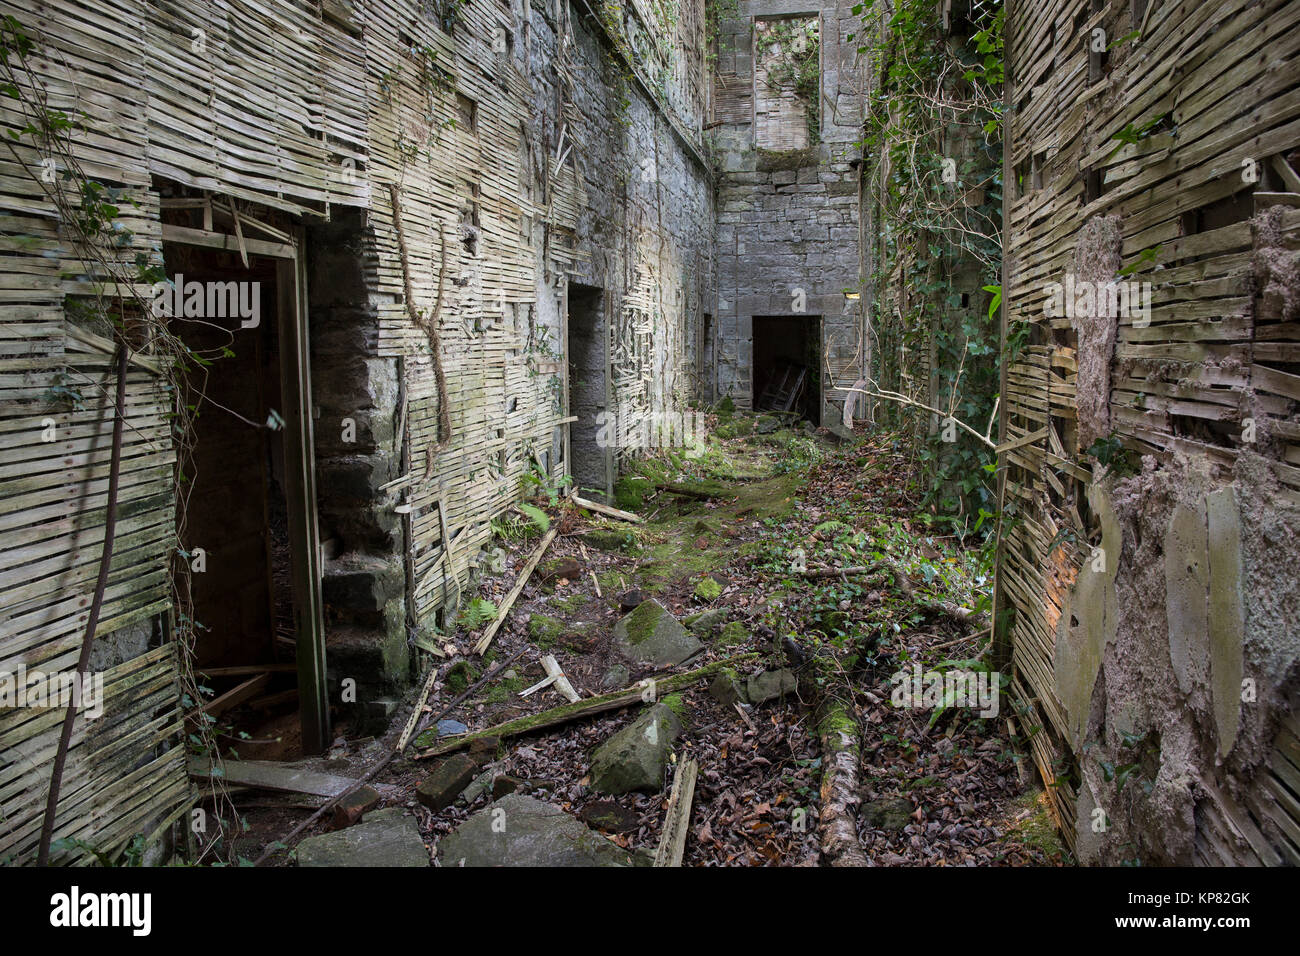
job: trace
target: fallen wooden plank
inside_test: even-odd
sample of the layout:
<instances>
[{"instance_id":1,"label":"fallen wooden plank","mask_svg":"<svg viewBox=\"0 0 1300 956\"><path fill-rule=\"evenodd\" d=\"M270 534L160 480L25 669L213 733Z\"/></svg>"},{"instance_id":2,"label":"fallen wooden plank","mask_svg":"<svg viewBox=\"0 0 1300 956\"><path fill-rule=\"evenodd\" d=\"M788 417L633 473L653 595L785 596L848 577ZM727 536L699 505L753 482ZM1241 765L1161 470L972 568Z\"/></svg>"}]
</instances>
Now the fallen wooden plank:
<instances>
[{"instance_id":1,"label":"fallen wooden plank","mask_svg":"<svg viewBox=\"0 0 1300 956\"><path fill-rule=\"evenodd\" d=\"M639 515L583 498L575 494L571 499L576 506L610 517L636 524L643 523L643 518Z\"/></svg>"},{"instance_id":2,"label":"fallen wooden plank","mask_svg":"<svg viewBox=\"0 0 1300 956\"><path fill-rule=\"evenodd\" d=\"M550 728L583 717L631 706L639 702L648 702L711 675L720 669L758 658L759 653L749 653L717 661L691 671L654 679L653 697L647 695L648 688L644 683L622 691L614 692L519 718L437 744L417 754L419 760L443 755L460 749L477 739L492 737L501 738L516 736Z\"/></svg>"},{"instance_id":3,"label":"fallen wooden plank","mask_svg":"<svg viewBox=\"0 0 1300 956\"><path fill-rule=\"evenodd\" d=\"M475 653L482 655L489 647L536 566L556 536L559 527L558 522L548 533L520 573L514 586L503 601L496 618L474 646Z\"/></svg>"},{"instance_id":4,"label":"fallen wooden plank","mask_svg":"<svg viewBox=\"0 0 1300 956\"><path fill-rule=\"evenodd\" d=\"M202 779L216 777L231 783L269 790L307 794L328 798L342 795L359 782L352 778L312 771L289 764L271 761L241 761L221 760L212 765L206 757L192 757L187 760L187 768L190 776Z\"/></svg>"},{"instance_id":5,"label":"fallen wooden plank","mask_svg":"<svg viewBox=\"0 0 1300 956\"><path fill-rule=\"evenodd\" d=\"M664 826L653 863L654 867L676 867L681 865L686 840L689 833L689 820L692 808L694 791L698 774L698 764L694 759L688 759L679 764L676 771Z\"/></svg>"}]
</instances>

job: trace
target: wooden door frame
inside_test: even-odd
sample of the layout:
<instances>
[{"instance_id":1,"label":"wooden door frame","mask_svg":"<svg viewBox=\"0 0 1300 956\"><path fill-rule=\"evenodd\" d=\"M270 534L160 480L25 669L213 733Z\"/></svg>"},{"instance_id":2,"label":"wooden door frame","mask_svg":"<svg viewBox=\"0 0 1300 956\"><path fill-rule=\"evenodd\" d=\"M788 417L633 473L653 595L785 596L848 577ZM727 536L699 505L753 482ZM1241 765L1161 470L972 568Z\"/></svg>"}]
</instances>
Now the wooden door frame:
<instances>
[{"instance_id":1,"label":"wooden door frame","mask_svg":"<svg viewBox=\"0 0 1300 956\"><path fill-rule=\"evenodd\" d=\"M322 559L317 518L306 272L304 257L305 232L300 226L291 230L292 243L270 242L205 230L163 224L162 242L197 246L275 259L277 280L277 334L279 338L281 398L285 457L285 491L290 537L299 704L303 751L308 754L322 753L329 739L330 726L326 676L325 639L322 592Z\"/></svg>"}]
</instances>

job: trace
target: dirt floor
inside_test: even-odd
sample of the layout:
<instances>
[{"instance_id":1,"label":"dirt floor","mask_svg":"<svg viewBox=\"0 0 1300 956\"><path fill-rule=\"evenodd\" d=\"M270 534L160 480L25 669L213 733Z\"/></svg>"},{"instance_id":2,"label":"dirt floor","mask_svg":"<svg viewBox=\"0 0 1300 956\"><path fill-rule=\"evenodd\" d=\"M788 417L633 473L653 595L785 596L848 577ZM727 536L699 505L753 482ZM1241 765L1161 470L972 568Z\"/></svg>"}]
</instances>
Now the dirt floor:
<instances>
[{"instance_id":1,"label":"dirt floor","mask_svg":"<svg viewBox=\"0 0 1300 956\"><path fill-rule=\"evenodd\" d=\"M1051 825L1043 795L1031 788L1032 768L1011 739L1006 713L984 719L967 707L916 709L893 706L891 675L916 663L939 670L978 662L989 634L976 626L991 583L990 559L977 542L934 534L920 514L913 468L888 436L837 442L803 424L738 414L719 419L706 447L637 463L618 483L616 504L646 518L640 526L571 509L546 509L561 528L486 655L470 651L484 624L471 611L445 639L459 652L441 668L424 717L434 717L497 664L518 657L446 715L474 731L565 703L552 686L523 699L518 693L543 677L540 655L553 654L582 698L632 686L654 672L626 663L615 649L610 632L625 608L651 596L688 625L701 612L716 612L703 652L670 673L741 655L755 655L736 665L742 676L792 664L808 653L830 653L842 669L863 729L858 839L869 862L879 865L1056 865L1070 862ZM747 709L718 703L701 680L673 703L687 718L675 759L695 758L700 770L683 865L817 865L821 859L816 832L822 757L809 706L795 693ZM629 707L500 743L495 771L528 781L524 791L592 822L619 846L655 850L663 823L668 791L605 797L588 789L590 750L632 719L640 708ZM375 778L387 804L412 810L429 847L493 799L490 793L434 813L413 798L431 763L419 755L438 738L434 727ZM234 856L251 858L305 817L311 803L247 791L230 797L248 828L235 842ZM478 598L499 604L541 538L541 527L523 513L512 513L497 527L506 569L482 579ZM384 739L340 740L319 768L358 777L390 750L409 714L413 694ZM808 576L801 571L860 566L882 560L907 576L905 583L881 574ZM944 603L974 612L970 622L933 610Z\"/></svg>"}]
</instances>

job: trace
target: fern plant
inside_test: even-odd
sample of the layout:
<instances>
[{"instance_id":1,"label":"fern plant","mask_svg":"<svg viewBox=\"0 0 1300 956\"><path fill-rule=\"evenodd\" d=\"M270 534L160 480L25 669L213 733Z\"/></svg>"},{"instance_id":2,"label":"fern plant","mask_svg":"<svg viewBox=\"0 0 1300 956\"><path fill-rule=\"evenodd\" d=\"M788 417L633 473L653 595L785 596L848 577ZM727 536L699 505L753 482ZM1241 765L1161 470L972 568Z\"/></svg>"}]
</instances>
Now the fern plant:
<instances>
[{"instance_id":1,"label":"fern plant","mask_svg":"<svg viewBox=\"0 0 1300 956\"><path fill-rule=\"evenodd\" d=\"M496 618L498 611L497 605L492 601L482 598L474 597L461 611L459 617L459 623L467 630L473 631L483 626Z\"/></svg>"}]
</instances>

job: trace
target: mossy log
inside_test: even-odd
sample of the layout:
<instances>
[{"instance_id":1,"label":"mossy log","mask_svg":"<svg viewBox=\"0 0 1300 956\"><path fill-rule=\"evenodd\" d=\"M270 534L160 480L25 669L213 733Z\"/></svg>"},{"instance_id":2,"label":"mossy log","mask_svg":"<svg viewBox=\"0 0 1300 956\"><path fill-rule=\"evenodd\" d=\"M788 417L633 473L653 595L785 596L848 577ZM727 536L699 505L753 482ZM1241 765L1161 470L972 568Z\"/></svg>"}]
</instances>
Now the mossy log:
<instances>
[{"instance_id":1,"label":"mossy log","mask_svg":"<svg viewBox=\"0 0 1300 956\"><path fill-rule=\"evenodd\" d=\"M801 672L800 689L804 700L813 702L815 723L822 752L822 769L819 822L820 846L824 861L833 866L867 866L868 862L858 839L856 817L859 802L861 729L851 691L837 662L825 654L812 656Z\"/></svg>"},{"instance_id":2,"label":"mossy log","mask_svg":"<svg viewBox=\"0 0 1300 956\"><path fill-rule=\"evenodd\" d=\"M721 499L727 499L736 497L735 489L721 482L715 481L704 481L690 484L675 482L662 481L653 483L657 489L673 494L702 500Z\"/></svg>"},{"instance_id":3,"label":"mossy log","mask_svg":"<svg viewBox=\"0 0 1300 956\"><path fill-rule=\"evenodd\" d=\"M821 851L826 861L834 866L866 866L867 860L857 836L856 809L859 801L861 731L852 706L831 695L824 695L817 708L816 717L823 758L822 769L820 820Z\"/></svg>"},{"instance_id":4,"label":"mossy log","mask_svg":"<svg viewBox=\"0 0 1300 956\"><path fill-rule=\"evenodd\" d=\"M639 685L625 690L611 693L529 715L436 744L418 754L420 759L442 756L467 746L474 740L486 738L506 738L540 731L583 717L631 706L643 701L644 689ZM711 676L720 669L760 657L756 652L717 661L691 671L654 678L656 696L684 688L701 679Z\"/></svg>"}]
</instances>

